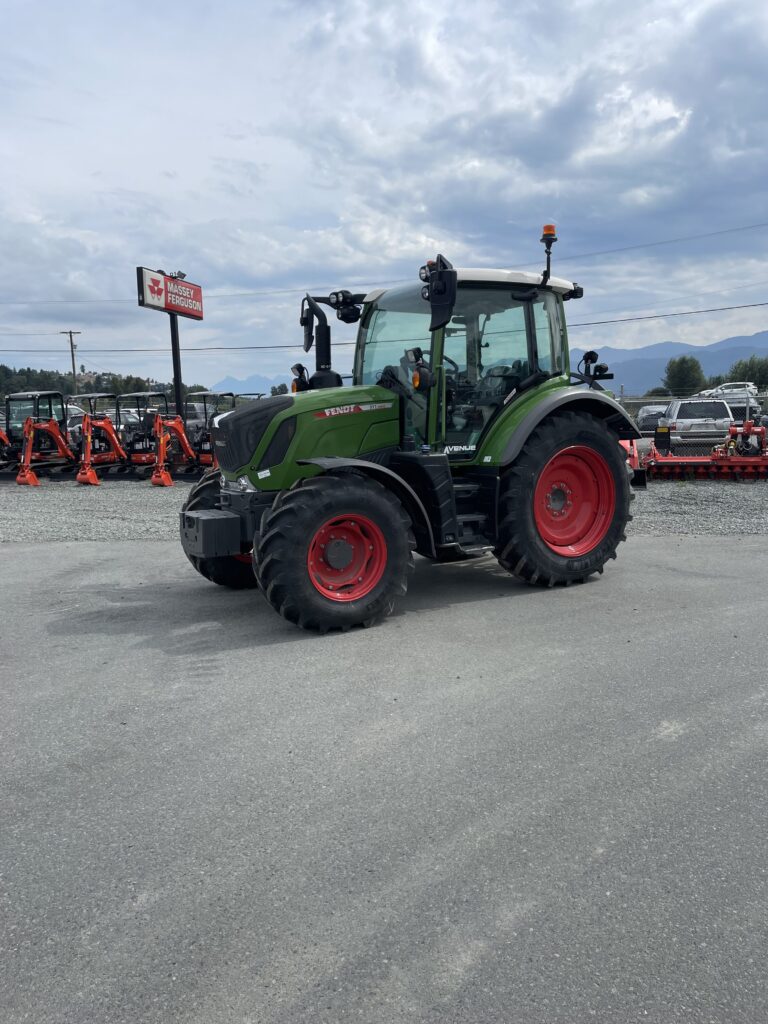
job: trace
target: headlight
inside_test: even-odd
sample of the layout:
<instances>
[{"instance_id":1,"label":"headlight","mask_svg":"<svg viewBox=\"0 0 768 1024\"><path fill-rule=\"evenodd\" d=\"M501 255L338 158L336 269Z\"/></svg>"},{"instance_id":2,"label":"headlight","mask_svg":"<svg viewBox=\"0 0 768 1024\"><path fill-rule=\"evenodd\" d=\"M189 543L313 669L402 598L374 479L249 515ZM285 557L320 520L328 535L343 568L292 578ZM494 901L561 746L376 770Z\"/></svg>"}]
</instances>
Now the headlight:
<instances>
[{"instance_id":1,"label":"headlight","mask_svg":"<svg viewBox=\"0 0 768 1024\"><path fill-rule=\"evenodd\" d=\"M242 476L237 479L237 485L241 491L255 490L256 489L247 476Z\"/></svg>"}]
</instances>

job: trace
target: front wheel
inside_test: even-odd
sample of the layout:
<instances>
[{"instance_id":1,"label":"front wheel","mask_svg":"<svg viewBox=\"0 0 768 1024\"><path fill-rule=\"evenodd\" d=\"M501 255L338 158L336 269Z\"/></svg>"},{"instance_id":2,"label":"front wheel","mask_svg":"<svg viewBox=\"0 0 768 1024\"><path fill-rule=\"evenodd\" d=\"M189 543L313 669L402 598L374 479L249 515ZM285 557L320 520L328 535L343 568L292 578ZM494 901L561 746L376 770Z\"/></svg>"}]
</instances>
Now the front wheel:
<instances>
[{"instance_id":1,"label":"front wheel","mask_svg":"<svg viewBox=\"0 0 768 1024\"><path fill-rule=\"evenodd\" d=\"M280 494L264 517L254 555L255 573L268 601L279 614L300 627L318 632L370 625L391 614L397 597L406 594L408 578L414 567L413 551L415 547L410 520L398 499L378 482L356 474L347 473L334 476L319 476L301 481L291 489Z\"/></svg>"},{"instance_id":2,"label":"front wheel","mask_svg":"<svg viewBox=\"0 0 768 1024\"><path fill-rule=\"evenodd\" d=\"M595 573L602 573L605 562L616 557L617 544L626 539L624 531L629 520L630 488L625 456L615 433L601 420L582 413L565 412L542 423L529 437L520 455L502 479L500 492L498 542L494 552L503 568L529 583L550 586L582 582Z\"/></svg>"}]
</instances>

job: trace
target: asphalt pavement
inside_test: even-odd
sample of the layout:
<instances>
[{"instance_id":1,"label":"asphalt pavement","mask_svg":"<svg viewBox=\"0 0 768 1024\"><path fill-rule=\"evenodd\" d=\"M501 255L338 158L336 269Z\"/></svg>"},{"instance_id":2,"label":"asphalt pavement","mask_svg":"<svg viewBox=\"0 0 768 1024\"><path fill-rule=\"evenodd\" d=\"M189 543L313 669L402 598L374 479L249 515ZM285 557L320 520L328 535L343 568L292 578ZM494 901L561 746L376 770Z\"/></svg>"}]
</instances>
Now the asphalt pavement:
<instances>
[{"instance_id":1,"label":"asphalt pavement","mask_svg":"<svg viewBox=\"0 0 768 1024\"><path fill-rule=\"evenodd\" d=\"M507 577L491 559L439 567L419 560L409 596L394 617L375 629L322 637L305 634L276 617L258 593L227 592L197 577L174 542L15 544L0 547L0 1022L46 1024L286 1024L296 1022L539 1024L595 1022L761 1022L767 1020L768 713L764 537L632 537L601 578L568 590L535 591Z\"/></svg>"}]
</instances>

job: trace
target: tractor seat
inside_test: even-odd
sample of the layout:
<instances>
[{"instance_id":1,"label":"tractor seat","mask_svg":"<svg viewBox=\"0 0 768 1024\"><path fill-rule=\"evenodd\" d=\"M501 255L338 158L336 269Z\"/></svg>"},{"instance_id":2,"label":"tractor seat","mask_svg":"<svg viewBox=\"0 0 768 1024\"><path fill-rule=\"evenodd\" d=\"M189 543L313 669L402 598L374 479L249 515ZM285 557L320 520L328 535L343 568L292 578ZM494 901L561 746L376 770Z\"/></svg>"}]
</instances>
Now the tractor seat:
<instances>
[{"instance_id":1,"label":"tractor seat","mask_svg":"<svg viewBox=\"0 0 768 1024\"><path fill-rule=\"evenodd\" d=\"M475 400L477 405L489 405L496 406L508 396L520 384L523 377L520 371L522 367L519 360L514 365L502 365L491 367L478 383L476 389Z\"/></svg>"}]
</instances>

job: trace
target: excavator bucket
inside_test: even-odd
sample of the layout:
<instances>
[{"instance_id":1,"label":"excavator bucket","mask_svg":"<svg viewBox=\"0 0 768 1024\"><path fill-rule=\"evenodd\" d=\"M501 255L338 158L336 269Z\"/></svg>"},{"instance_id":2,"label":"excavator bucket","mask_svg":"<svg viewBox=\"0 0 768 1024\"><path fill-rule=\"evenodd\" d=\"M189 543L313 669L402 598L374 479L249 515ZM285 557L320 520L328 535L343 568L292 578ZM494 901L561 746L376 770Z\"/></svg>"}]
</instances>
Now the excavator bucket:
<instances>
[{"instance_id":1,"label":"excavator bucket","mask_svg":"<svg viewBox=\"0 0 768 1024\"><path fill-rule=\"evenodd\" d=\"M167 468L162 465L157 465L152 473L150 481L153 486L161 486L168 487L173 486L173 480Z\"/></svg>"},{"instance_id":2,"label":"excavator bucket","mask_svg":"<svg viewBox=\"0 0 768 1024\"><path fill-rule=\"evenodd\" d=\"M101 482L92 465L81 465L76 477L77 484L99 486Z\"/></svg>"},{"instance_id":3,"label":"excavator bucket","mask_svg":"<svg viewBox=\"0 0 768 1024\"><path fill-rule=\"evenodd\" d=\"M26 465L22 465L20 468L16 478L16 483L19 485L26 485L36 487L40 487L40 482L37 476L30 466Z\"/></svg>"}]
</instances>

